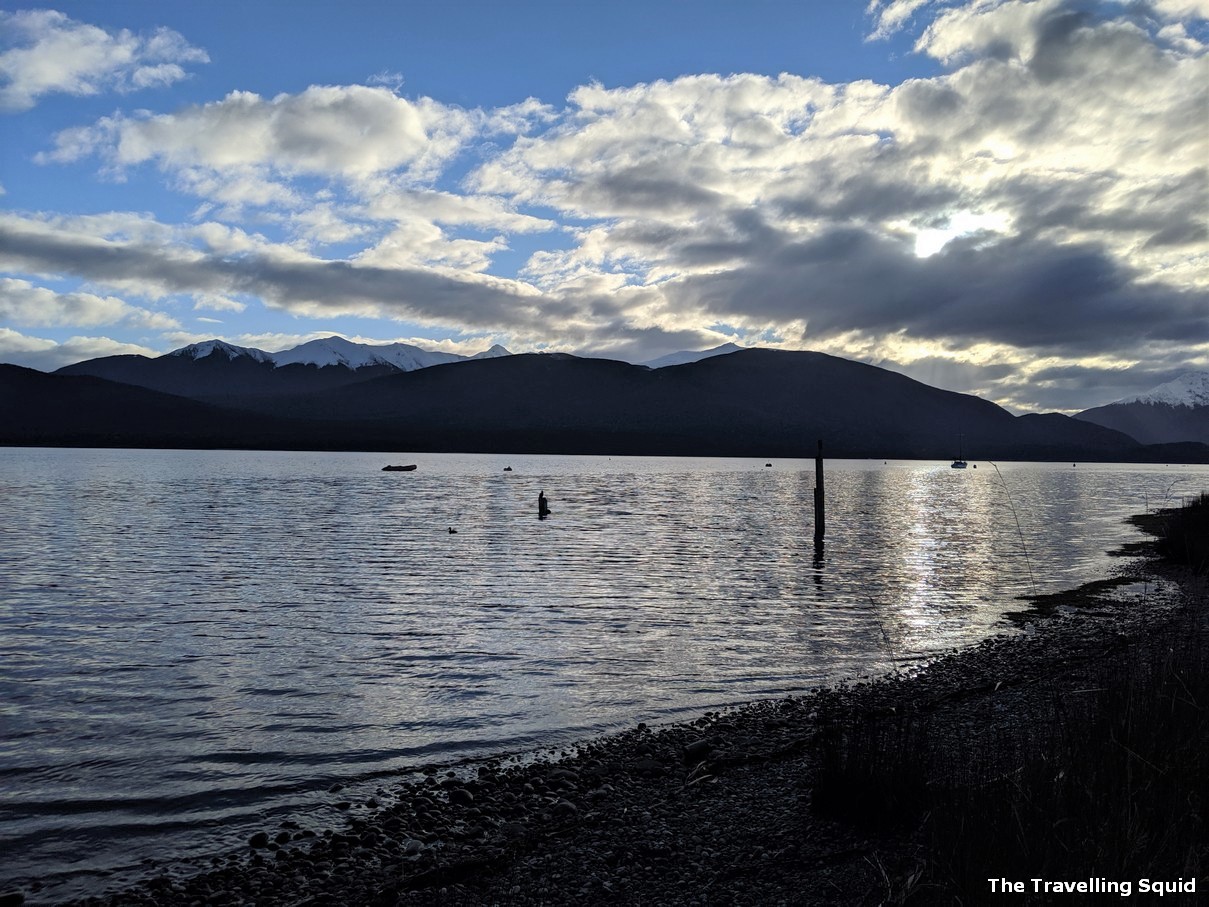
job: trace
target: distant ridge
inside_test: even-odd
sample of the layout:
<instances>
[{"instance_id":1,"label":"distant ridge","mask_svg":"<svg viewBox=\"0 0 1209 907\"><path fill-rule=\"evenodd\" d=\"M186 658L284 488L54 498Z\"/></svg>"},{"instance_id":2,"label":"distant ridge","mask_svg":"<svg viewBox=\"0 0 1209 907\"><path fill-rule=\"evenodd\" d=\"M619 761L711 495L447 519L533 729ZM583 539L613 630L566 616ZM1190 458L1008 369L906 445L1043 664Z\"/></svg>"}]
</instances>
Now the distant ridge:
<instances>
[{"instance_id":1,"label":"distant ridge","mask_svg":"<svg viewBox=\"0 0 1209 907\"><path fill-rule=\"evenodd\" d=\"M653 369L692 363L706 358L738 352L743 349L731 341L720 346L702 351L683 351L672 353L640 364Z\"/></svg>"},{"instance_id":2,"label":"distant ridge","mask_svg":"<svg viewBox=\"0 0 1209 907\"><path fill-rule=\"evenodd\" d=\"M207 449L214 448L284 448L296 445L306 428L268 414L236 411L172 395L89 376L57 375L12 365L0 364L0 443L40 446L140 447Z\"/></svg>"},{"instance_id":3,"label":"distant ridge","mask_svg":"<svg viewBox=\"0 0 1209 907\"><path fill-rule=\"evenodd\" d=\"M1184 374L1145 393L1078 413L1075 418L1123 432L1146 444L1189 442L1209 443L1209 372L1196 371Z\"/></svg>"},{"instance_id":4,"label":"distant ridge","mask_svg":"<svg viewBox=\"0 0 1209 907\"><path fill-rule=\"evenodd\" d=\"M193 344L157 357L130 355L103 357L63 367L54 374L78 376L87 375L208 402L238 405L238 400L247 396L276 397L303 392L313 392L391 374L481 358L497 358L512 355L499 344L473 357L424 349L408 344L361 344L333 335L275 353L235 345L216 339Z\"/></svg>"},{"instance_id":5,"label":"distant ridge","mask_svg":"<svg viewBox=\"0 0 1209 907\"><path fill-rule=\"evenodd\" d=\"M187 446L189 437L204 446L265 447L317 449L793 457L812 455L816 440L824 440L826 456L952 460L960 442L966 459L1209 462L1209 445L1190 444L1147 447L1117 430L1057 414L1014 415L986 400L935 388L885 369L816 352L745 349L660 368L560 354L500 355L438 364L407 371L385 364L279 365L215 344L206 356L109 357L80 365L106 372L104 407L114 415L113 430L104 436L90 414L98 384L79 384L80 375L7 372L10 384L42 378L35 408L25 405L21 393L10 393L0 424L0 443L101 443L116 446ZM178 411L195 413L201 427L192 437L170 413L174 401Z\"/></svg>"}]
</instances>

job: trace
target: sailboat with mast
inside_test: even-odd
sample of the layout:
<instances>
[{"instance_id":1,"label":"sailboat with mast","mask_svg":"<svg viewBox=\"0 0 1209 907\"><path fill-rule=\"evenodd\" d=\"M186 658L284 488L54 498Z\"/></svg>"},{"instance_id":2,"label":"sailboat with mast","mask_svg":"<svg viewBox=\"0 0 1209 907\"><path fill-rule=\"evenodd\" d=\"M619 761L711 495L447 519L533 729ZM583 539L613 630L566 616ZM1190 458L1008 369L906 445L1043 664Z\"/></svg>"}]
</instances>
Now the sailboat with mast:
<instances>
[{"instance_id":1,"label":"sailboat with mast","mask_svg":"<svg viewBox=\"0 0 1209 907\"><path fill-rule=\"evenodd\" d=\"M959 435L959 447L958 456L951 464L951 468L958 469L966 469L968 465L963 456L963 435Z\"/></svg>"}]
</instances>

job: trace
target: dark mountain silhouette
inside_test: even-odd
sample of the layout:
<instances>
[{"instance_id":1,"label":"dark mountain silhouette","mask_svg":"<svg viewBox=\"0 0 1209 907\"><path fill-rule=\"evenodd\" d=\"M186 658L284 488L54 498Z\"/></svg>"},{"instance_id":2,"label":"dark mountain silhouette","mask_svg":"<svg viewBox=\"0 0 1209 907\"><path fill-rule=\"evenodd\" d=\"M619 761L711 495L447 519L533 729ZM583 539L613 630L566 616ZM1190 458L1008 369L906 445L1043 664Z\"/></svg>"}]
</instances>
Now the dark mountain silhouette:
<instances>
[{"instance_id":1,"label":"dark mountain silhouette","mask_svg":"<svg viewBox=\"0 0 1209 907\"><path fill-rule=\"evenodd\" d=\"M223 371L240 360L196 362L222 373L222 396L190 386L190 392L224 404L188 410L198 402L156 395L129 398L125 420L141 424L146 445L154 445L157 434L179 439L192 430L198 437L236 439L223 446L337 449L769 456L810 456L820 438L829 457L949 459L961 449L967 459L1140 460L1207 460L1209 449L1203 445L1153 450L1116 431L1055 414L1015 417L989 401L934 388L887 370L818 353L751 349L657 370L616 361L552 354L529 354L458 362L328 387L264 393L259 370ZM80 418L80 385L62 383L41 388L42 433L57 420L64 430ZM10 418L0 432L3 443L56 443L29 439ZM110 384L105 406L138 388ZM69 375L41 376L67 383Z\"/></svg>"},{"instance_id":2,"label":"dark mountain silhouette","mask_svg":"<svg viewBox=\"0 0 1209 907\"><path fill-rule=\"evenodd\" d=\"M1153 403L1130 402L1126 403L1116 403L1090 409L1077 414L1075 418L1126 433L1143 443L1151 444L1175 441L1196 441L1209 444L1209 406L1194 406Z\"/></svg>"},{"instance_id":3,"label":"dark mountain silhouette","mask_svg":"<svg viewBox=\"0 0 1209 907\"><path fill-rule=\"evenodd\" d=\"M49 374L17 366L0 364L0 443L55 446L229 448L295 446L306 434L306 428L271 416L224 408L93 377Z\"/></svg>"}]
</instances>

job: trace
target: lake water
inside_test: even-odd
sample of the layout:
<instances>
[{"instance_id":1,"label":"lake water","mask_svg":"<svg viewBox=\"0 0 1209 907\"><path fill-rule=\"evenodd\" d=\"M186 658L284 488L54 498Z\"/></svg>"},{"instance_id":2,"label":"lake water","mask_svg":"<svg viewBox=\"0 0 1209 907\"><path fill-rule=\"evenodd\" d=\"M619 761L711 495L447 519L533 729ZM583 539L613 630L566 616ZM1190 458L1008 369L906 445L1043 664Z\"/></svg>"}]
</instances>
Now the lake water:
<instances>
[{"instance_id":1,"label":"lake water","mask_svg":"<svg viewBox=\"0 0 1209 907\"><path fill-rule=\"evenodd\" d=\"M1140 536L1122 518L1209 489L1206 467L1012 463L953 471L947 463L838 461L827 463L827 538L821 556L812 543L813 461L399 454L0 449L0 889L37 877L50 884L42 898L95 892L143 868L144 861L230 849L286 815L319 825L336 822L329 785L368 791L398 771L494 751L522 751L635 724L670 720L720 705L795 692L844 676L879 672L1006 630L1021 593L1054 591L1107 575L1116 561L1105 552ZM417 462L415 473L381 473L387 462ZM537 520L537 496L544 489L554 514Z\"/></svg>"}]
</instances>

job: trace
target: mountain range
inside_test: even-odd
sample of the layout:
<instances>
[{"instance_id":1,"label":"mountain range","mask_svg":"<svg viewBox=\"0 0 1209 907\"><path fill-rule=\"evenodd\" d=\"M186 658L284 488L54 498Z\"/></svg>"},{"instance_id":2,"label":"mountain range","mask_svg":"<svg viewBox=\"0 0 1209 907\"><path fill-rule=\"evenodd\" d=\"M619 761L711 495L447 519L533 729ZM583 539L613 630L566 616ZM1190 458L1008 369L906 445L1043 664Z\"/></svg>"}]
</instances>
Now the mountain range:
<instances>
[{"instance_id":1,"label":"mountain range","mask_svg":"<svg viewBox=\"0 0 1209 907\"><path fill-rule=\"evenodd\" d=\"M711 455L772 457L813 455L816 438L824 441L829 457L949 459L961 450L969 459L1209 461L1209 447L1203 444L1145 445L1116 429L1057 414L1015 416L989 401L928 386L891 371L819 353L721 348L642 365L559 354L511 354L499 347L469 359L398 345L374 348L331 337L276 354L208 340L157 358L118 356L82 362L50 374L0 365L0 443L136 446Z\"/></svg>"},{"instance_id":2,"label":"mountain range","mask_svg":"<svg viewBox=\"0 0 1209 907\"><path fill-rule=\"evenodd\" d=\"M219 404L236 402L244 396L277 396L312 392L376 377L458 362L511 355L507 349L497 345L473 357L428 350L402 343L383 345L362 344L335 336L314 340L284 351L273 353L214 340L190 345L161 356L121 355L88 360L61 368L54 374L96 377Z\"/></svg>"}]
</instances>

